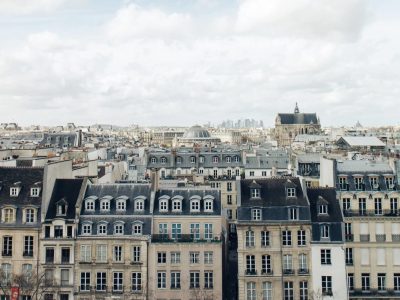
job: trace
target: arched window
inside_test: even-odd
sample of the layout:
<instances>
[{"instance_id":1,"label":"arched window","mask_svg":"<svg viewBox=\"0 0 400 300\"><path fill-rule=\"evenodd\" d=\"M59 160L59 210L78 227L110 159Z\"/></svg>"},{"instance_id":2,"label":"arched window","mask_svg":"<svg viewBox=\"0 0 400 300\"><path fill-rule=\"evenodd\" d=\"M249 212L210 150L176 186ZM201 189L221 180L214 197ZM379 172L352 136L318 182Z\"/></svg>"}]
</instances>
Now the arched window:
<instances>
[{"instance_id":1,"label":"arched window","mask_svg":"<svg viewBox=\"0 0 400 300\"><path fill-rule=\"evenodd\" d=\"M2 211L2 222L5 223L14 223L16 219L15 214L17 209L9 207L7 208L3 208Z\"/></svg>"},{"instance_id":2,"label":"arched window","mask_svg":"<svg viewBox=\"0 0 400 300\"><path fill-rule=\"evenodd\" d=\"M173 197L172 200L172 211L175 212L181 212L182 210L182 203L183 197L178 195L178 196Z\"/></svg>"}]
</instances>

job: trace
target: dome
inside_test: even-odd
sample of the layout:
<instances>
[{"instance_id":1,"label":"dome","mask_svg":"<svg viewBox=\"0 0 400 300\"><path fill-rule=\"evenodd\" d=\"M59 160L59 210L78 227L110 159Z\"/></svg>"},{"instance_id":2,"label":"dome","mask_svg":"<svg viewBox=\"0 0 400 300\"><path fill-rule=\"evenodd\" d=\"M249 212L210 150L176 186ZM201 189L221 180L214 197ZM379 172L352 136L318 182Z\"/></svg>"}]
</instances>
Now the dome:
<instances>
[{"instance_id":1,"label":"dome","mask_svg":"<svg viewBox=\"0 0 400 300\"><path fill-rule=\"evenodd\" d=\"M198 125L196 125L191 127L184 133L183 138L188 139L206 139L211 138L211 137L208 131L202 127Z\"/></svg>"}]
</instances>

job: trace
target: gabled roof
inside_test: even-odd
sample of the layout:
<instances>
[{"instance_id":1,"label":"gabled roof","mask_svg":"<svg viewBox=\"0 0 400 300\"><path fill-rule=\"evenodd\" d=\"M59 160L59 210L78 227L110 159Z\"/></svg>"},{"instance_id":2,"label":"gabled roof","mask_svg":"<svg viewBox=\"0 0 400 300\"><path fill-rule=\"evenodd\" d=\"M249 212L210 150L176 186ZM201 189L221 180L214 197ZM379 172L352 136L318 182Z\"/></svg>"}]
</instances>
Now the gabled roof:
<instances>
[{"instance_id":1,"label":"gabled roof","mask_svg":"<svg viewBox=\"0 0 400 300\"><path fill-rule=\"evenodd\" d=\"M344 143L351 147L383 147L386 145L381 140L376 137L372 136L343 136L337 141L337 145L338 144Z\"/></svg>"}]
</instances>

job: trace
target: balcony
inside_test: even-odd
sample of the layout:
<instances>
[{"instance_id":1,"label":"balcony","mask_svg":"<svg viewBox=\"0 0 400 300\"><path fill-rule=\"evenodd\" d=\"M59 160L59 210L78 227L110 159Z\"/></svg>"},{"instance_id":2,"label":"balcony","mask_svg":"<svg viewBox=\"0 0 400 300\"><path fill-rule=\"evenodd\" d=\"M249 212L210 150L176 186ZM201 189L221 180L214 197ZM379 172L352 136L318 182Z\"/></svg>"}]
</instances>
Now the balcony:
<instances>
[{"instance_id":1,"label":"balcony","mask_svg":"<svg viewBox=\"0 0 400 300\"><path fill-rule=\"evenodd\" d=\"M386 235L384 234L376 234L375 239L376 237L376 242L385 242L386 240Z\"/></svg>"},{"instance_id":2,"label":"balcony","mask_svg":"<svg viewBox=\"0 0 400 300\"><path fill-rule=\"evenodd\" d=\"M354 234L345 234L345 240L346 242L350 242L354 241Z\"/></svg>"},{"instance_id":3,"label":"balcony","mask_svg":"<svg viewBox=\"0 0 400 300\"><path fill-rule=\"evenodd\" d=\"M249 275L252 276L257 275L257 270L253 269L249 269L245 270L245 275Z\"/></svg>"},{"instance_id":4,"label":"balcony","mask_svg":"<svg viewBox=\"0 0 400 300\"><path fill-rule=\"evenodd\" d=\"M348 210L343 210L343 213L345 217L349 217L368 216L372 217L375 216L380 216L378 217L387 216L391 217L394 216L400 216L400 210L394 209L380 210L382 209L376 210L372 210L360 209L356 210L346 209Z\"/></svg>"},{"instance_id":5,"label":"balcony","mask_svg":"<svg viewBox=\"0 0 400 300\"><path fill-rule=\"evenodd\" d=\"M212 242L217 243L221 242L221 236L215 235L214 234L212 239L197 239L192 236L194 235L188 234L180 234L177 238L173 238L168 234L153 234L152 237L152 242L155 243L177 243L175 242L184 243L205 243Z\"/></svg>"},{"instance_id":6,"label":"balcony","mask_svg":"<svg viewBox=\"0 0 400 300\"><path fill-rule=\"evenodd\" d=\"M300 268L302 269L298 269L298 275L308 275L309 274L309 270L305 268Z\"/></svg>"},{"instance_id":7,"label":"balcony","mask_svg":"<svg viewBox=\"0 0 400 300\"><path fill-rule=\"evenodd\" d=\"M268 276L274 275L273 274L273 270L271 269L265 269L267 270L262 270L261 273L261 275Z\"/></svg>"},{"instance_id":8,"label":"balcony","mask_svg":"<svg viewBox=\"0 0 400 300\"><path fill-rule=\"evenodd\" d=\"M370 235L368 234L360 234L360 242L369 242L370 240Z\"/></svg>"},{"instance_id":9,"label":"balcony","mask_svg":"<svg viewBox=\"0 0 400 300\"><path fill-rule=\"evenodd\" d=\"M400 242L400 234L392 234L392 242Z\"/></svg>"},{"instance_id":10,"label":"balcony","mask_svg":"<svg viewBox=\"0 0 400 300\"><path fill-rule=\"evenodd\" d=\"M295 273L293 269L283 269L282 273L285 275L294 275Z\"/></svg>"},{"instance_id":11,"label":"balcony","mask_svg":"<svg viewBox=\"0 0 400 300\"><path fill-rule=\"evenodd\" d=\"M346 265L348 266L352 266L353 264L353 259L346 259Z\"/></svg>"}]
</instances>

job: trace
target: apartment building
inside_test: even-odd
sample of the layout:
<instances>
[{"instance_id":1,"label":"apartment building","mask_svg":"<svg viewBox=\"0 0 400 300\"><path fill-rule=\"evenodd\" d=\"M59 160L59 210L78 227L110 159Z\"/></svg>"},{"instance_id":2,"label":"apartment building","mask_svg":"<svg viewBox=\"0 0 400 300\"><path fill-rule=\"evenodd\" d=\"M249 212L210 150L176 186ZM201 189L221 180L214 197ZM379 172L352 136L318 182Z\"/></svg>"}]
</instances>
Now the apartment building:
<instances>
[{"instance_id":1,"label":"apartment building","mask_svg":"<svg viewBox=\"0 0 400 300\"><path fill-rule=\"evenodd\" d=\"M76 222L79 212L77 208L82 200L86 186L86 179L56 179L46 214L42 226L39 252L40 264L38 279L39 277L40 292L46 300L68 300L75 299L74 279L75 265L75 254Z\"/></svg>"},{"instance_id":2,"label":"apartment building","mask_svg":"<svg viewBox=\"0 0 400 300\"><path fill-rule=\"evenodd\" d=\"M0 207L1 215L0 228L1 250L0 262L1 272L1 286L0 293L2 299L9 297L11 290L11 286L19 285L21 298L28 299L32 294L32 290L22 283L32 283L31 278L37 273L39 254L39 235L41 223L40 214L43 190L43 186L44 168L0 167Z\"/></svg>"},{"instance_id":3,"label":"apartment building","mask_svg":"<svg viewBox=\"0 0 400 300\"><path fill-rule=\"evenodd\" d=\"M343 218L339 203L336 198L336 192L335 188L308 188L307 193L310 204L312 226L311 247L311 269L313 290L310 299L348 299L348 293L346 279L346 273L343 226Z\"/></svg>"},{"instance_id":4,"label":"apartment building","mask_svg":"<svg viewBox=\"0 0 400 300\"><path fill-rule=\"evenodd\" d=\"M76 288L76 299L86 300L93 299L152 299L148 294L148 243L151 233L151 190L149 184L104 184L102 185L92 185L88 186L82 203L79 224L78 234L76 242L76 267L75 276Z\"/></svg>"},{"instance_id":5,"label":"apartment building","mask_svg":"<svg viewBox=\"0 0 400 300\"><path fill-rule=\"evenodd\" d=\"M350 299L400 299L400 218L399 205L400 193L395 174L387 162L381 162L362 160L349 160L347 161L338 161L336 169L336 183L337 195L344 215L346 248L345 257Z\"/></svg>"},{"instance_id":6,"label":"apartment building","mask_svg":"<svg viewBox=\"0 0 400 300\"><path fill-rule=\"evenodd\" d=\"M260 299L270 300L277 299L293 300L298 299L304 300L309 299L313 289L310 271L311 267L311 220L309 203L298 178L276 178L253 180L242 180L240 187L240 206L238 210L237 230L238 242L238 273L239 299L253 300Z\"/></svg>"},{"instance_id":7,"label":"apartment building","mask_svg":"<svg viewBox=\"0 0 400 300\"><path fill-rule=\"evenodd\" d=\"M224 248L226 236L226 226L225 219L221 214L221 204L219 191L205 187L198 188L185 188L163 189L158 190L155 196L154 203L152 239L149 248L149 255L148 259L149 265L149 280L148 285L151 299L223 299L223 274L225 257Z\"/></svg>"}]
</instances>

